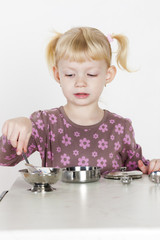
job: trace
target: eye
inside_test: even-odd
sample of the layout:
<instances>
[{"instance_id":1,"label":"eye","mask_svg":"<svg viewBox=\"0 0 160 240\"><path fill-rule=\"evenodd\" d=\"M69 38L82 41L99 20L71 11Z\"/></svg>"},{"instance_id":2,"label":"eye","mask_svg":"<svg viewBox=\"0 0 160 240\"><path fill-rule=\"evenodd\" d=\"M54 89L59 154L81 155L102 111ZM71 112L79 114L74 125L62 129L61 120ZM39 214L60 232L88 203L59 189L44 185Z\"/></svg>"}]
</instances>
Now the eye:
<instances>
[{"instance_id":1,"label":"eye","mask_svg":"<svg viewBox=\"0 0 160 240\"><path fill-rule=\"evenodd\" d=\"M73 74L65 74L66 77L73 77L75 75Z\"/></svg>"},{"instance_id":2,"label":"eye","mask_svg":"<svg viewBox=\"0 0 160 240\"><path fill-rule=\"evenodd\" d=\"M97 74L88 74L90 73L86 74L91 77L97 77Z\"/></svg>"}]
</instances>

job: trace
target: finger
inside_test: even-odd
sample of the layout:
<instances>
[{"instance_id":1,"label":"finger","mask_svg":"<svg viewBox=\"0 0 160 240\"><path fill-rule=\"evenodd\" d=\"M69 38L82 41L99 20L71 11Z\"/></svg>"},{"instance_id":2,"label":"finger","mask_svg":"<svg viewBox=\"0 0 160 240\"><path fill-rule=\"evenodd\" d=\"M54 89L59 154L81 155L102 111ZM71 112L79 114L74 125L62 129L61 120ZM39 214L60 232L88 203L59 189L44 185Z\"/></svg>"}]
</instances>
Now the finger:
<instances>
[{"instance_id":1,"label":"finger","mask_svg":"<svg viewBox=\"0 0 160 240\"><path fill-rule=\"evenodd\" d=\"M155 161L151 161L149 168L149 174L154 171L159 171L160 169L160 162L156 160Z\"/></svg>"},{"instance_id":2,"label":"finger","mask_svg":"<svg viewBox=\"0 0 160 240\"><path fill-rule=\"evenodd\" d=\"M24 145L26 136L25 132L21 131L19 135L17 147L17 155L21 155L22 153L23 148L24 150Z\"/></svg>"},{"instance_id":3,"label":"finger","mask_svg":"<svg viewBox=\"0 0 160 240\"><path fill-rule=\"evenodd\" d=\"M149 173L148 172L148 166L145 166L142 160L139 160L138 162L138 166L141 171L145 174Z\"/></svg>"},{"instance_id":4,"label":"finger","mask_svg":"<svg viewBox=\"0 0 160 240\"><path fill-rule=\"evenodd\" d=\"M153 172L154 167L155 169L156 161L150 161L148 173L149 175L152 171Z\"/></svg>"},{"instance_id":5,"label":"finger","mask_svg":"<svg viewBox=\"0 0 160 240\"><path fill-rule=\"evenodd\" d=\"M12 125L10 124L8 125L7 126L7 135L6 136L9 141L12 137L11 136L13 135L13 131L15 131Z\"/></svg>"},{"instance_id":6,"label":"finger","mask_svg":"<svg viewBox=\"0 0 160 240\"><path fill-rule=\"evenodd\" d=\"M15 130L12 131L14 132L12 132L10 137L9 138L11 144L15 149L17 147L18 143L19 136L19 132Z\"/></svg>"},{"instance_id":7,"label":"finger","mask_svg":"<svg viewBox=\"0 0 160 240\"><path fill-rule=\"evenodd\" d=\"M11 145L15 148L17 148L18 142L18 136L16 137L11 137L10 141Z\"/></svg>"}]
</instances>

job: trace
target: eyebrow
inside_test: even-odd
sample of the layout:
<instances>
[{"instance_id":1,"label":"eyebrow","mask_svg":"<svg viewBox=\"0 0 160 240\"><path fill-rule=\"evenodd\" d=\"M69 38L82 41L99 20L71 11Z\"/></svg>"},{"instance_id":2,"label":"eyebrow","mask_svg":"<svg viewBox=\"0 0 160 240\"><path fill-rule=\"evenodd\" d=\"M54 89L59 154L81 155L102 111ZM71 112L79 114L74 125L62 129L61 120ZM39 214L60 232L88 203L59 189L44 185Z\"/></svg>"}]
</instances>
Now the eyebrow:
<instances>
[{"instance_id":1,"label":"eyebrow","mask_svg":"<svg viewBox=\"0 0 160 240\"><path fill-rule=\"evenodd\" d=\"M65 67L61 69L65 70L69 70L67 69L75 71L76 70L77 72L77 68L69 67ZM89 70L93 69L98 70L100 68L96 67L88 67L84 70Z\"/></svg>"}]
</instances>

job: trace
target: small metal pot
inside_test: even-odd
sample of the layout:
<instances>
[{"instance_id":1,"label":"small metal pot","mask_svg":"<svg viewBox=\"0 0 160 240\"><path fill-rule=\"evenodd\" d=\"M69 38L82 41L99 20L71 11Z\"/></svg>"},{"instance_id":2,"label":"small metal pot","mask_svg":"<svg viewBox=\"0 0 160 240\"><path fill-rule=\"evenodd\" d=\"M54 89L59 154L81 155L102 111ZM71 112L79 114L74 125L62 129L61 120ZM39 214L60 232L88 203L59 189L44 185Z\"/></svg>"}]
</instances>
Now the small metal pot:
<instances>
[{"instance_id":1,"label":"small metal pot","mask_svg":"<svg viewBox=\"0 0 160 240\"><path fill-rule=\"evenodd\" d=\"M63 169L62 172L62 180L63 182L72 183L85 183L94 182L99 180L101 176L100 169L101 169L100 167L82 166L77 166L75 167L68 167Z\"/></svg>"}]
</instances>

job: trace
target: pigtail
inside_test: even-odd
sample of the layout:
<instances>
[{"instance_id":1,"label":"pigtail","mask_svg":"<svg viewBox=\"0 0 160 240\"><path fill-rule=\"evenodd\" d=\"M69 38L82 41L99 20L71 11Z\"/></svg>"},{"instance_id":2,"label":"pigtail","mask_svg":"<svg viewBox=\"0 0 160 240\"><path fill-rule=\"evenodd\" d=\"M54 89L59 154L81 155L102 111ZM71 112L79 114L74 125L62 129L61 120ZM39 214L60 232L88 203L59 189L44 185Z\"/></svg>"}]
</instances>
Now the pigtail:
<instances>
[{"instance_id":1,"label":"pigtail","mask_svg":"<svg viewBox=\"0 0 160 240\"><path fill-rule=\"evenodd\" d=\"M58 33L56 33L54 37L50 40L46 48L46 58L49 69L52 69L55 64L56 66L55 59L55 51L57 43L59 39L62 34Z\"/></svg>"},{"instance_id":2,"label":"pigtail","mask_svg":"<svg viewBox=\"0 0 160 240\"><path fill-rule=\"evenodd\" d=\"M117 60L117 66L118 64L119 68L124 69L129 72L130 72L132 71L128 68L127 64L128 48L128 38L125 36L120 34L116 35L115 36L113 33L112 38L117 40L118 44L118 48L116 60Z\"/></svg>"}]
</instances>

